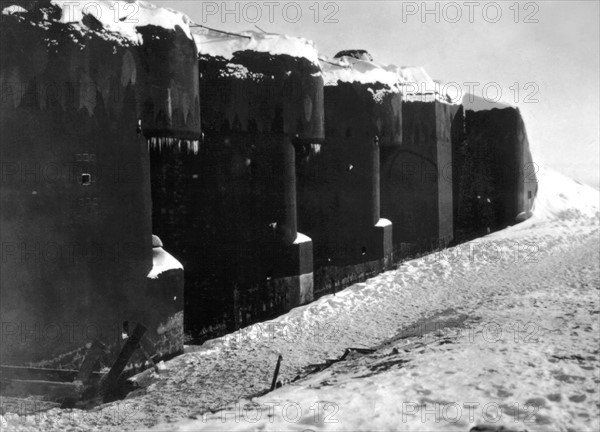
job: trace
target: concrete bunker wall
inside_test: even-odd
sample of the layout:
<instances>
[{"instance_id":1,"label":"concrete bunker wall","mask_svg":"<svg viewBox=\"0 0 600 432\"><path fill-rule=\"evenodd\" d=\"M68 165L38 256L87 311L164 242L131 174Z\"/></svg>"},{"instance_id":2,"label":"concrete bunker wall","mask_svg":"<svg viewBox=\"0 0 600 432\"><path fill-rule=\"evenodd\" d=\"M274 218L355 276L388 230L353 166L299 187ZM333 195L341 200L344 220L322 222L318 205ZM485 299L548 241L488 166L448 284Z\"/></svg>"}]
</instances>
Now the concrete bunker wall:
<instances>
[{"instance_id":1,"label":"concrete bunker wall","mask_svg":"<svg viewBox=\"0 0 600 432\"><path fill-rule=\"evenodd\" d=\"M298 216L300 229L313 240L315 269L315 294L320 295L339 290L351 284L375 275L390 266L392 261L392 250L391 245L392 227L389 221L380 220L380 167L379 146L381 140L389 140L400 133L398 123L394 121L394 113L399 111L399 95L388 92L384 100L377 102L367 85L355 83L340 83L325 87L324 93L326 137L323 145L313 145L308 152L297 158L298 190Z\"/></svg>"},{"instance_id":2,"label":"concrete bunker wall","mask_svg":"<svg viewBox=\"0 0 600 432\"><path fill-rule=\"evenodd\" d=\"M402 107L402 140L391 142L381 148L382 169L381 184L382 216L392 221L394 227L393 234L394 251L397 258L446 246L453 238L452 147L451 143L454 120L459 110L458 106L441 103L437 102L403 102Z\"/></svg>"},{"instance_id":3,"label":"concrete bunker wall","mask_svg":"<svg viewBox=\"0 0 600 432\"><path fill-rule=\"evenodd\" d=\"M480 111L467 110L465 114L465 139L455 150L454 176L458 193L455 205L456 231L457 237L467 237L501 229L530 217L531 206L537 193L536 168L532 160L525 128L520 112L515 107Z\"/></svg>"},{"instance_id":4,"label":"concrete bunker wall","mask_svg":"<svg viewBox=\"0 0 600 432\"><path fill-rule=\"evenodd\" d=\"M2 239L2 256L0 262L0 301L2 324L1 360L3 364L55 367L78 367L88 343L97 338L116 350L122 342L122 332L137 322L145 324L159 354L168 354L182 350L182 283L171 275L150 281L146 277L153 267L149 160L146 140L141 132L139 120L144 118L146 125L159 124L156 119L142 113L145 109L159 117L164 94L151 94L153 60L135 46L127 46L116 39L108 40L93 31L83 36L68 25L49 20L43 27L34 24L40 15L33 11L23 19L5 16L0 31L0 79L3 97L0 103L0 157L2 164L0 183L0 232ZM158 29L146 28L148 34Z\"/></svg>"},{"instance_id":5,"label":"concrete bunker wall","mask_svg":"<svg viewBox=\"0 0 600 432\"><path fill-rule=\"evenodd\" d=\"M186 328L199 341L283 312L313 299L312 242L298 233L297 225L295 160L310 144L323 140L322 79L314 75L319 69L305 59L241 51L231 60L208 57L200 57L200 90L204 139L198 153L180 150L176 147L153 149L151 155L153 170L153 200L157 208L153 219L159 237L165 238L175 256L182 261L186 270ZM240 70L249 74L239 75Z\"/></svg>"},{"instance_id":6,"label":"concrete bunker wall","mask_svg":"<svg viewBox=\"0 0 600 432\"><path fill-rule=\"evenodd\" d=\"M83 38L67 25L54 22L44 29L7 17L0 30L2 99L0 103L1 161L0 191L2 364L78 367L85 344L97 337L118 349L123 331L140 321L148 327L159 354L179 352L183 346L183 321L197 342L278 314L377 273L407 253L428 251L485 226L496 228L528 216L537 188L525 127L517 109L462 114L460 107L436 102L402 102L399 93L376 92L356 83L325 87L317 66L304 59L249 51L236 53L232 60L201 56L199 63L194 43L180 29L140 28L145 44L131 47L93 32ZM168 250L186 267L185 279L180 268L163 269L152 280L147 277L162 252L150 242L153 233L161 237ZM478 195L490 199L491 205L483 208L474 201ZM200 130L201 107L204 139Z\"/></svg>"}]
</instances>

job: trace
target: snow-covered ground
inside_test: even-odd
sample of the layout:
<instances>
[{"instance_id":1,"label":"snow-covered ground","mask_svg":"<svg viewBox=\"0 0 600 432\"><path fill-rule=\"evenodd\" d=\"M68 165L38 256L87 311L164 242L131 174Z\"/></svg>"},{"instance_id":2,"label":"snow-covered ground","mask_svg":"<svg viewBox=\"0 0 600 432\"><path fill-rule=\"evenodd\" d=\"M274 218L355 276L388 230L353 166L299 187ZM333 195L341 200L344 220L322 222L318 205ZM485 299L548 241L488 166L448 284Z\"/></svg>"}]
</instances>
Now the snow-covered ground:
<instances>
[{"instance_id":1,"label":"snow-covered ground","mask_svg":"<svg viewBox=\"0 0 600 432\"><path fill-rule=\"evenodd\" d=\"M123 401L102 406L91 412L55 409L36 416L6 415L7 430L138 430L142 429L187 431L206 430L372 430L468 431L477 425L479 431L594 431L599 429L600 233L598 192L552 172L542 170L533 219L457 247L404 263L400 267L296 309L268 323L258 324L212 341L170 361L159 375L146 373L147 387ZM280 353L282 387L266 394Z\"/></svg>"}]
</instances>

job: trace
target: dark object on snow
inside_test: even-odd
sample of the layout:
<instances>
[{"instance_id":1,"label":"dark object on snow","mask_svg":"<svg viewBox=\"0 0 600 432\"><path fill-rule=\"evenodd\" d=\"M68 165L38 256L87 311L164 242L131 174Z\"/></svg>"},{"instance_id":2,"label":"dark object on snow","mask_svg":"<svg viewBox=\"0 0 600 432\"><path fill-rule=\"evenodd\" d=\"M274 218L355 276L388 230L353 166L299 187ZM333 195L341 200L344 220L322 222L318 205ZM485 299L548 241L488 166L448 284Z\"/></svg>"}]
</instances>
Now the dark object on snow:
<instances>
[{"instance_id":1,"label":"dark object on snow","mask_svg":"<svg viewBox=\"0 0 600 432\"><path fill-rule=\"evenodd\" d=\"M271 391L275 390L278 386L277 384L279 384L277 380L280 368L281 362L283 358L280 354L278 357L277 363L274 374L271 386ZM280 387L282 385L279 385L279 386Z\"/></svg>"},{"instance_id":2,"label":"dark object on snow","mask_svg":"<svg viewBox=\"0 0 600 432\"><path fill-rule=\"evenodd\" d=\"M377 349L365 348L347 348L342 356L336 359L326 359L326 362L321 364L313 364L308 366L313 368L307 373L311 374L320 372L328 368L334 364L345 360L352 355L366 355L371 354L377 351ZM298 375L294 380L295 381L301 378Z\"/></svg>"},{"instance_id":3,"label":"dark object on snow","mask_svg":"<svg viewBox=\"0 0 600 432\"><path fill-rule=\"evenodd\" d=\"M477 425L471 428L469 432L528 432L527 429L518 429L508 428L502 425L498 426L499 425L486 424L488 425Z\"/></svg>"},{"instance_id":4,"label":"dark object on snow","mask_svg":"<svg viewBox=\"0 0 600 432\"><path fill-rule=\"evenodd\" d=\"M355 58L360 60L373 61L373 57L372 56L368 51L360 49L355 49L351 50L344 50L337 53L334 57L335 58L339 58L345 56Z\"/></svg>"},{"instance_id":5,"label":"dark object on snow","mask_svg":"<svg viewBox=\"0 0 600 432\"><path fill-rule=\"evenodd\" d=\"M136 350L140 348L140 343L147 330L143 325L137 324L131 335L125 343L107 375L102 380L100 387L100 393L104 398L106 403L110 398L114 397L114 393L119 390L116 388L120 377L130 359Z\"/></svg>"}]
</instances>

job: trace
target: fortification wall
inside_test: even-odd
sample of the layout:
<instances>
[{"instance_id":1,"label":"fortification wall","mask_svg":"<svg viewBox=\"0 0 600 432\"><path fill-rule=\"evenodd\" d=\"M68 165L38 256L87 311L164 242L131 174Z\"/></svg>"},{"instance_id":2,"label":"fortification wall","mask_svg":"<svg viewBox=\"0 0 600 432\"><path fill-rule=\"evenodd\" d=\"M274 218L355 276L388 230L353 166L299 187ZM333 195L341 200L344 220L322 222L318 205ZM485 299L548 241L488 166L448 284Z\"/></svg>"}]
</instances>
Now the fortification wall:
<instances>
[{"instance_id":1,"label":"fortification wall","mask_svg":"<svg viewBox=\"0 0 600 432\"><path fill-rule=\"evenodd\" d=\"M323 141L323 85L316 66L303 58L241 51L230 60L209 56L200 56L200 90L204 139L198 153L183 151L173 147L152 150L154 219L157 234L166 240L175 256L182 261L186 270L186 326L191 334L201 340L220 335L227 331L283 312L313 299L312 241L298 232L295 158L309 149L311 143Z\"/></svg>"},{"instance_id":2,"label":"fortification wall","mask_svg":"<svg viewBox=\"0 0 600 432\"><path fill-rule=\"evenodd\" d=\"M375 100L372 90L373 85L340 82L325 86L325 114L326 138L323 145L314 146L309 154L297 160L298 184L298 214L300 229L313 240L315 268L315 292L320 295L342 289L346 286L366 279L389 267L393 260L391 245L392 227L388 220L380 220L380 171L379 148L381 140L390 141L399 135L398 125L394 116L400 109L399 93L383 92L381 99Z\"/></svg>"},{"instance_id":3,"label":"fortification wall","mask_svg":"<svg viewBox=\"0 0 600 432\"><path fill-rule=\"evenodd\" d=\"M47 6L45 18L39 8L16 16L3 16L0 38L2 98L0 102L0 156L2 171L0 178L0 232L2 239L2 255L0 272L3 364L78 367L87 344L96 337L116 350L122 342L122 332L140 322L150 328L149 335L158 341L162 326L183 309L182 298L166 279L149 282L147 276L153 267L149 157L143 128L152 136L195 133L192 123L199 127L197 96L166 100L174 83L156 63L160 61L157 51L172 57L187 43L193 59L195 47L192 41L180 33L150 26L142 29L149 43L144 47L133 45L117 35L103 32L100 24L87 16L88 32L59 22L61 11L57 6ZM192 74L182 85L180 96L194 93ZM186 123L174 131L170 129L179 112L185 112ZM182 337L179 342L165 351L174 352L182 349ZM154 305L160 302L170 304L168 313ZM163 38L160 46L152 44L150 35ZM182 334L181 324L173 331Z\"/></svg>"},{"instance_id":4,"label":"fortification wall","mask_svg":"<svg viewBox=\"0 0 600 432\"><path fill-rule=\"evenodd\" d=\"M394 250L398 257L426 251L448 244L453 238L453 198L451 169L452 161L452 147L451 142L454 119L460 107L436 101L427 102L409 101L402 104L402 142L382 147L382 216L392 221L394 228Z\"/></svg>"},{"instance_id":5,"label":"fortification wall","mask_svg":"<svg viewBox=\"0 0 600 432\"><path fill-rule=\"evenodd\" d=\"M392 260L446 246L449 242L503 227L528 217L538 187L524 124L519 111L511 108L475 112L442 102L439 94L404 100L399 81L427 77L425 71L378 65L362 58L333 65L326 87L315 48L305 41L276 34L222 36L221 54L200 53L187 28L144 25L134 30L140 39L109 32L89 14L76 25L61 23L58 7L45 5L45 9L6 17L0 30L2 98L0 102L1 160L0 192L2 363L77 367L87 343L97 337L117 350L128 332L139 322L146 325L159 353L169 355L183 349L183 326L199 342L278 314L388 269ZM160 237L173 257L151 241L152 233Z\"/></svg>"},{"instance_id":6,"label":"fortification wall","mask_svg":"<svg viewBox=\"0 0 600 432\"><path fill-rule=\"evenodd\" d=\"M516 108L508 107L477 111L467 110L465 114L465 129L466 135L462 145L456 151L456 159L463 163L456 163L454 175L459 192L455 206L457 236L469 236L481 234L505 228L529 217L537 189L536 168L532 160L525 128L520 112Z\"/></svg>"}]
</instances>

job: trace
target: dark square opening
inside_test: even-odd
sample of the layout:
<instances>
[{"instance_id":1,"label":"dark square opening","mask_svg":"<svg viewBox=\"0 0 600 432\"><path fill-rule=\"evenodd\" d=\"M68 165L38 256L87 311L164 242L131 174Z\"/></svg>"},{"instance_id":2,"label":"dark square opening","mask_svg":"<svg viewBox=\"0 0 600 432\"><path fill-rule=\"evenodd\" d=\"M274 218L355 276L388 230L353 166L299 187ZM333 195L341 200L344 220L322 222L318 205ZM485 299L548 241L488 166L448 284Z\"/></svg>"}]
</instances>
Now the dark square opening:
<instances>
[{"instance_id":1,"label":"dark square opening","mask_svg":"<svg viewBox=\"0 0 600 432\"><path fill-rule=\"evenodd\" d=\"M91 174L85 173L83 173L81 177L81 182L83 186L87 186L91 185Z\"/></svg>"}]
</instances>

